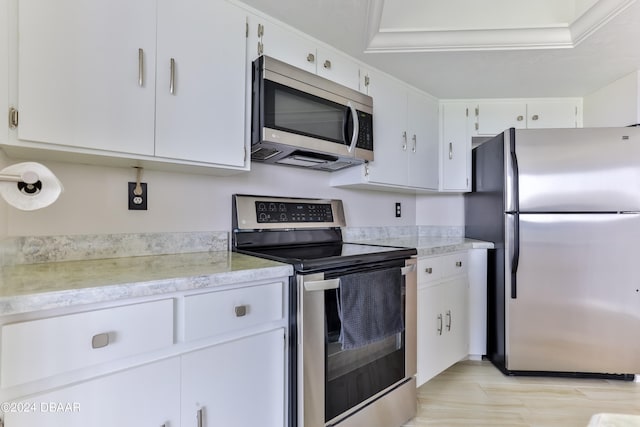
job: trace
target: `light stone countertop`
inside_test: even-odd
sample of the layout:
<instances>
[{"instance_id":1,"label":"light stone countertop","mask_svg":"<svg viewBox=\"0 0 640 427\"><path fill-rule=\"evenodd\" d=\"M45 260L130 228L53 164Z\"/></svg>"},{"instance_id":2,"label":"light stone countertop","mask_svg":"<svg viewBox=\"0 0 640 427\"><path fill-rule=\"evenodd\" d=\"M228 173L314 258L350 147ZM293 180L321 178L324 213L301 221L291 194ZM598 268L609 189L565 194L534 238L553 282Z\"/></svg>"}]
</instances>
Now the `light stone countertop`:
<instances>
[{"instance_id":1,"label":"light stone countertop","mask_svg":"<svg viewBox=\"0 0 640 427\"><path fill-rule=\"evenodd\" d=\"M366 243L390 246L412 247L417 249L418 257L439 255L459 251L471 249L490 249L494 247L494 243L461 237L451 236L444 237L434 236L403 236L399 237L378 238L374 239L358 241L358 243Z\"/></svg>"},{"instance_id":2,"label":"light stone countertop","mask_svg":"<svg viewBox=\"0 0 640 427\"><path fill-rule=\"evenodd\" d=\"M87 260L4 266L0 273L0 316L85 304L120 300L131 298L235 284L243 282L289 276L293 274L292 266L228 251L208 252Z\"/></svg>"}]
</instances>

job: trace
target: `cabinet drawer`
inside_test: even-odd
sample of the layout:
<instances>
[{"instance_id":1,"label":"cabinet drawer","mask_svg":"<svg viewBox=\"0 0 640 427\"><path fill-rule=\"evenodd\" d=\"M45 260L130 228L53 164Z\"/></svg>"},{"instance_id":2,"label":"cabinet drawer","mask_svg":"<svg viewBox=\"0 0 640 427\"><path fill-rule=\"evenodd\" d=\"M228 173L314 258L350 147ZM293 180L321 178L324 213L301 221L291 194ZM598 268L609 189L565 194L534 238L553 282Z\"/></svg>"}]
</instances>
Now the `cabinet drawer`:
<instances>
[{"instance_id":1,"label":"cabinet drawer","mask_svg":"<svg viewBox=\"0 0 640 427\"><path fill-rule=\"evenodd\" d=\"M456 253L450 254L442 256L443 266L442 264L443 272L443 278L453 277L467 274L468 265L467 258L467 252L460 252Z\"/></svg>"},{"instance_id":2,"label":"cabinet drawer","mask_svg":"<svg viewBox=\"0 0 640 427\"><path fill-rule=\"evenodd\" d=\"M174 336L173 325L173 299L163 300L48 318L5 325L2 329L2 342L0 376L0 385L5 388L113 360L155 350L172 345Z\"/></svg>"},{"instance_id":3,"label":"cabinet drawer","mask_svg":"<svg viewBox=\"0 0 640 427\"><path fill-rule=\"evenodd\" d=\"M442 278L444 269L443 257L438 256L436 257L422 258L418 260L418 271L417 276L418 283L426 283L436 281Z\"/></svg>"},{"instance_id":4,"label":"cabinet drawer","mask_svg":"<svg viewBox=\"0 0 640 427\"><path fill-rule=\"evenodd\" d=\"M278 320L283 318L283 293L284 287L282 282L195 295L185 297L185 340L187 341L199 339L237 330L266 322Z\"/></svg>"},{"instance_id":5,"label":"cabinet drawer","mask_svg":"<svg viewBox=\"0 0 640 427\"><path fill-rule=\"evenodd\" d=\"M459 252L450 254L418 259L418 283L426 283L433 282L453 277L467 274L467 252Z\"/></svg>"}]
</instances>

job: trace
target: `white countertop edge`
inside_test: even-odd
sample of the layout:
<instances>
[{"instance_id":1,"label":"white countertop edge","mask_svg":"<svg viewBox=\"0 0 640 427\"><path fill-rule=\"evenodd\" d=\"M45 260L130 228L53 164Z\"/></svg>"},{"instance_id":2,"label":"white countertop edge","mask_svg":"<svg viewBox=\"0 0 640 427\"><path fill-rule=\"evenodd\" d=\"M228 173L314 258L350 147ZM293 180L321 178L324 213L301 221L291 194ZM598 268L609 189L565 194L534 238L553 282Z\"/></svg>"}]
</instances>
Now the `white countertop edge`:
<instances>
[{"instance_id":1,"label":"white countertop edge","mask_svg":"<svg viewBox=\"0 0 640 427\"><path fill-rule=\"evenodd\" d=\"M266 267L218 273L207 275L166 279L92 287L3 297L0 300L0 316L12 315L38 311L108 302L115 302L135 298L154 296L201 289L214 289L220 286L226 286L248 282L273 279L291 276L293 272L292 266L284 264L280 266Z\"/></svg>"}]
</instances>

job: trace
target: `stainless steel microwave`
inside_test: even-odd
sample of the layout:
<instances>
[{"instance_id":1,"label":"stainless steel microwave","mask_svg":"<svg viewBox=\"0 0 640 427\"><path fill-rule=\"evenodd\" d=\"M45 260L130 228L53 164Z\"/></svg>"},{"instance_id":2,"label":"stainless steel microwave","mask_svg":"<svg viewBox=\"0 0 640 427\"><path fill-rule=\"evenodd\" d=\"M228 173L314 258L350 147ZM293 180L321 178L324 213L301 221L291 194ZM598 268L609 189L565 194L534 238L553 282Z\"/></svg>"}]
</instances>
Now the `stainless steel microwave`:
<instances>
[{"instance_id":1,"label":"stainless steel microwave","mask_svg":"<svg viewBox=\"0 0 640 427\"><path fill-rule=\"evenodd\" d=\"M266 56L261 56L253 62L252 77L252 113L251 132L252 136L251 159L255 161L330 171L334 171L373 160L373 101L371 97L321 77Z\"/></svg>"}]
</instances>

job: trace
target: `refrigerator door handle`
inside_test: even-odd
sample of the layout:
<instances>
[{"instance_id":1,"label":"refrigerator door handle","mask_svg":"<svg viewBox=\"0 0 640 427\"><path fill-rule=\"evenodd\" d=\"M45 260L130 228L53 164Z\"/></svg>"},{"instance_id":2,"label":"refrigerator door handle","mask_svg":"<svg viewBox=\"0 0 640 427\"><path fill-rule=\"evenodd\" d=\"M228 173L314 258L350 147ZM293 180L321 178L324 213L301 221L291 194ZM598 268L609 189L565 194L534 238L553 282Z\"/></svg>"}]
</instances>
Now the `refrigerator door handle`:
<instances>
[{"instance_id":1,"label":"refrigerator door handle","mask_svg":"<svg viewBox=\"0 0 640 427\"><path fill-rule=\"evenodd\" d=\"M519 176L518 163L515 144L516 140L515 135L515 128L509 128L510 140L510 153L512 165L512 181L513 179L512 188L513 206L515 212L519 212Z\"/></svg>"},{"instance_id":2,"label":"refrigerator door handle","mask_svg":"<svg viewBox=\"0 0 640 427\"><path fill-rule=\"evenodd\" d=\"M519 261L519 248L520 250L519 234L520 230L519 229L519 214L514 214L513 242L512 248L513 252L511 263L511 298L516 300L517 296L517 280L516 280Z\"/></svg>"}]
</instances>

